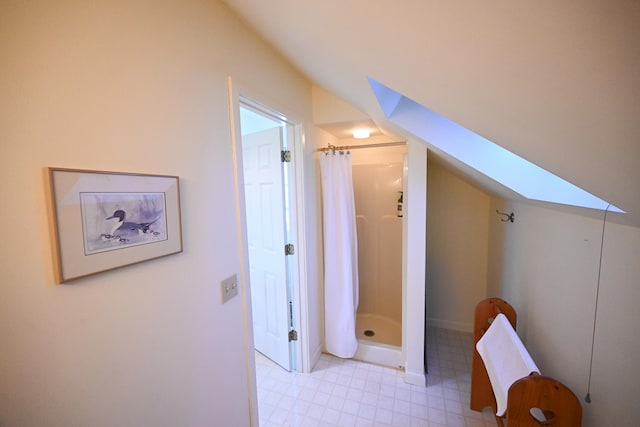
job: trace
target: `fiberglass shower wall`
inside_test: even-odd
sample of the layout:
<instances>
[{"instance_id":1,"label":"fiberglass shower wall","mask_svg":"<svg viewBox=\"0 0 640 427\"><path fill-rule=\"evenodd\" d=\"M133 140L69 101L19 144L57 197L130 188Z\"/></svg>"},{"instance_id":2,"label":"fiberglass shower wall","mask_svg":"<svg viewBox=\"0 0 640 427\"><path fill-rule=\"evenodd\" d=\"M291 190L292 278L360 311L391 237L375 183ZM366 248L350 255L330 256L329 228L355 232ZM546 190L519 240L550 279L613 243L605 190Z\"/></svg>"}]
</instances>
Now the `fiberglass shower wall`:
<instances>
[{"instance_id":1,"label":"fiberglass shower wall","mask_svg":"<svg viewBox=\"0 0 640 427\"><path fill-rule=\"evenodd\" d=\"M357 312L357 339L397 346L402 346L402 217L398 217L397 204L403 187L402 182L405 147L353 149L353 174L358 240L359 296L359 306Z\"/></svg>"}]
</instances>

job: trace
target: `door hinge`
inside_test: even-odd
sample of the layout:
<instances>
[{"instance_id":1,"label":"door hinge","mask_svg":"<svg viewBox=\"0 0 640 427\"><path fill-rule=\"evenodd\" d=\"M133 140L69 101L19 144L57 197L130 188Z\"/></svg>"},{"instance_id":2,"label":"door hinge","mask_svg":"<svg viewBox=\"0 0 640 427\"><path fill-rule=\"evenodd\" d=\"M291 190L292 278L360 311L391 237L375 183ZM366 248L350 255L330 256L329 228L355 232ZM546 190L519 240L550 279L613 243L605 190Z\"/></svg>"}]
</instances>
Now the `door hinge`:
<instances>
[{"instance_id":1,"label":"door hinge","mask_svg":"<svg viewBox=\"0 0 640 427\"><path fill-rule=\"evenodd\" d=\"M281 153L281 160L283 163L287 162L291 162L291 151L289 150L282 150Z\"/></svg>"},{"instance_id":2,"label":"door hinge","mask_svg":"<svg viewBox=\"0 0 640 427\"><path fill-rule=\"evenodd\" d=\"M294 330L290 330L288 334L288 338L290 342L293 341L297 341L298 339L297 335L297 331Z\"/></svg>"},{"instance_id":3,"label":"door hinge","mask_svg":"<svg viewBox=\"0 0 640 427\"><path fill-rule=\"evenodd\" d=\"M294 253L294 245L292 244L286 244L285 247L285 255L293 255Z\"/></svg>"}]
</instances>

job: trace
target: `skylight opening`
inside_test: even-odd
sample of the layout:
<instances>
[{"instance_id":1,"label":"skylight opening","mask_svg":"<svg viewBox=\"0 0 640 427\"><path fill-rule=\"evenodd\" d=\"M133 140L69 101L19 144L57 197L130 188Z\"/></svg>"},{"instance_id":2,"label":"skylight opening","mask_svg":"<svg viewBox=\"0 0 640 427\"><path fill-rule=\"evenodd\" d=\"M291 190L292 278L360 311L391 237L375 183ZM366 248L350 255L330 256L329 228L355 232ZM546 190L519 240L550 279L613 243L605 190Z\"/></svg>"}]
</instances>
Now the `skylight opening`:
<instances>
[{"instance_id":1,"label":"skylight opening","mask_svg":"<svg viewBox=\"0 0 640 427\"><path fill-rule=\"evenodd\" d=\"M618 208L500 146L454 122L434 112L375 80L369 77L369 82L386 117L392 122L478 171L528 199L596 209L625 213Z\"/></svg>"}]
</instances>

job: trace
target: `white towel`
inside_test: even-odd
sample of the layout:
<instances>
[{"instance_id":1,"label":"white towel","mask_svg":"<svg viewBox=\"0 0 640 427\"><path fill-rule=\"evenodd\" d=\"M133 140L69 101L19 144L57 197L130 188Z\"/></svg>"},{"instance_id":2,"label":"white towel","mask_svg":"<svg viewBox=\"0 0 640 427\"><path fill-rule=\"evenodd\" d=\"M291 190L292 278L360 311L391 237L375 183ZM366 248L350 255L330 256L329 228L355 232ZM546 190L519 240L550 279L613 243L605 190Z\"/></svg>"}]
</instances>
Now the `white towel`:
<instances>
[{"instance_id":1,"label":"white towel","mask_svg":"<svg viewBox=\"0 0 640 427\"><path fill-rule=\"evenodd\" d=\"M506 413L508 391L509 387L516 381L533 373L539 373L538 368L534 362L505 315L501 313L494 320L486 332L477 343L476 347L485 365L493 389L497 404L497 415L502 416Z\"/></svg>"}]
</instances>

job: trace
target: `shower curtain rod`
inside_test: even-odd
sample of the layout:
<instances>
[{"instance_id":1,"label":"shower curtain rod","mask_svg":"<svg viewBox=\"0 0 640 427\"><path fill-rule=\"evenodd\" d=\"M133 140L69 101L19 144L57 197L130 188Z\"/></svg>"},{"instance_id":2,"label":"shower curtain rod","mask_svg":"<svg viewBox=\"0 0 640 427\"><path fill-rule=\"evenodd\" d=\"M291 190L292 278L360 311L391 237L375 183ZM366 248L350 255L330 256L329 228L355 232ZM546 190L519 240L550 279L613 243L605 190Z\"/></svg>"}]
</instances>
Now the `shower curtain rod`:
<instances>
[{"instance_id":1,"label":"shower curtain rod","mask_svg":"<svg viewBox=\"0 0 640 427\"><path fill-rule=\"evenodd\" d=\"M368 148L374 148L394 146L406 145L406 141L396 141L394 142L378 143L358 145L348 146L349 145L341 146L335 146L329 143L327 147L317 149L316 151L327 153L331 151L335 153L335 151L344 151L353 149Z\"/></svg>"}]
</instances>

